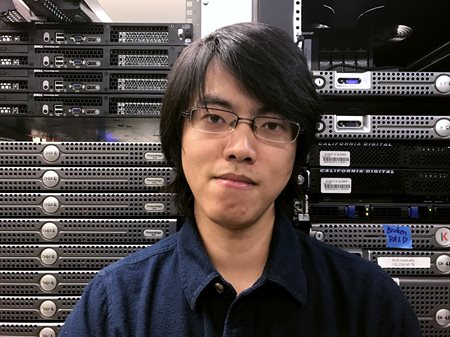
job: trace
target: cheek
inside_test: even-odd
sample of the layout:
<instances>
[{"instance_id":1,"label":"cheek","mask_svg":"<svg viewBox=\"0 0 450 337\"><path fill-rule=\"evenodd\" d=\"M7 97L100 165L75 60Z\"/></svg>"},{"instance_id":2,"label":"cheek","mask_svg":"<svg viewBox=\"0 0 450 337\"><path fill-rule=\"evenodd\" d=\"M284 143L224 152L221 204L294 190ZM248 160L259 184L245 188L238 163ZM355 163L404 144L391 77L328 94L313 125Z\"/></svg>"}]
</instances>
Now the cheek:
<instances>
[{"instance_id":1,"label":"cheek","mask_svg":"<svg viewBox=\"0 0 450 337\"><path fill-rule=\"evenodd\" d=\"M266 153L264 156L265 166L271 167L275 174L278 175L286 176L290 177L294 165L295 157L295 149L288 148L281 151L277 151L270 153Z\"/></svg>"},{"instance_id":2,"label":"cheek","mask_svg":"<svg viewBox=\"0 0 450 337\"><path fill-rule=\"evenodd\" d=\"M182 165L183 171L189 183L195 180L198 180L201 175L205 170L209 162L210 163L214 156L213 152L217 152L217 148L215 151L212 151L213 148L211 142L206 142L188 130L183 134L182 139L182 151L181 155Z\"/></svg>"}]
</instances>

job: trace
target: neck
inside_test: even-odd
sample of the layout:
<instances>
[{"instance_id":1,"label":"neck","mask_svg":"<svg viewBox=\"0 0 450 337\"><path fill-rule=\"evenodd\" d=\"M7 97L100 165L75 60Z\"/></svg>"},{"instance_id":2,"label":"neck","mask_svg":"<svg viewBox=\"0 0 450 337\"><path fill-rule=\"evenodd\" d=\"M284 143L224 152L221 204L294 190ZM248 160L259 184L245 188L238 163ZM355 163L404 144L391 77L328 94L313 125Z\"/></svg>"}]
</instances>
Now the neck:
<instances>
[{"instance_id":1,"label":"neck","mask_svg":"<svg viewBox=\"0 0 450 337\"><path fill-rule=\"evenodd\" d=\"M203 214L196 214L197 225L206 250L215 267L225 280L230 283L238 294L244 290L252 286L262 274L267 261L275 216L274 208L270 208L252 224L241 227L231 226L216 223Z\"/></svg>"}]
</instances>

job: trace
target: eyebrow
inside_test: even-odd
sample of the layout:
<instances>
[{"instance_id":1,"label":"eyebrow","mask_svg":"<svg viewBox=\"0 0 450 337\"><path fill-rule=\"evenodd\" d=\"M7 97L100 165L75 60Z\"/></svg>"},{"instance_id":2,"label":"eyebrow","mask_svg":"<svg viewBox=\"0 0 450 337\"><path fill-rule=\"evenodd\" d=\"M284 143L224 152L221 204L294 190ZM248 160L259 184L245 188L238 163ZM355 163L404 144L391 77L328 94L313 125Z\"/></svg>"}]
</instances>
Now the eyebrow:
<instances>
[{"instance_id":1,"label":"eyebrow","mask_svg":"<svg viewBox=\"0 0 450 337\"><path fill-rule=\"evenodd\" d=\"M205 106L209 105L207 104L218 105L226 110L233 111L234 111L232 103L225 99L215 95L211 95L205 94L203 97L202 104L205 104ZM269 112L274 112L269 107L261 106L263 107L258 108L256 112L257 115L263 114Z\"/></svg>"},{"instance_id":2,"label":"eyebrow","mask_svg":"<svg viewBox=\"0 0 450 337\"><path fill-rule=\"evenodd\" d=\"M210 104L218 105L226 109L231 111L233 108L231 103L225 99L222 98L214 95L207 95L207 94L203 96L202 102L206 107L209 103Z\"/></svg>"}]
</instances>

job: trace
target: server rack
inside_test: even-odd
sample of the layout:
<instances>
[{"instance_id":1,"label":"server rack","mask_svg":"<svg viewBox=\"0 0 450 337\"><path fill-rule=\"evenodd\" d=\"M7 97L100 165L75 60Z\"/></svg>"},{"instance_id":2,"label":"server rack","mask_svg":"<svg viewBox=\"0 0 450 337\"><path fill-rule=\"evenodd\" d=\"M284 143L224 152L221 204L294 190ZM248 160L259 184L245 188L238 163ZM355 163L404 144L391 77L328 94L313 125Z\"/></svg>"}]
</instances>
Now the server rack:
<instances>
[{"instance_id":1,"label":"server rack","mask_svg":"<svg viewBox=\"0 0 450 337\"><path fill-rule=\"evenodd\" d=\"M300 229L308 228L312 237L344 249L380 265L396 280L418 316L423 337L442 337L450 335L450 289L448 285L450 237L449 169L450 129L450 67L448 55L448 37L442 24L444 3L429 4L414 2L385 3L376 9L368 2L332 2L305 0L281 0L276 5L270 0L258 1L258 18L286 30L302 50L306 58L316 90L322 101L322 110L306 172L299 177L299 182L306 193L304 200L299 200L296 212ZM428 13L437 20L424 24L420 17ZM275 5L283 11L272 14Z\"/></svg>"},{"instance_id":2,"label":"server rack","mask_svg":"<svg viewBox=\"0 0 450 337\"><path fill-rule=\"evenodd\" d=\"M174 195L162 191L175 177L162 154L158 136L159 113L169 71L182 50L193 40L193 23L116 24L90 23L84 24L41 22L0 27L0 39L3 48L0 52L0 117L2 121L0 129L0 209L0 336L56 336L86 285L100 269L138 250L143 249L176 232L181 218L174 205Z\"/></svg>"}]
</instances>

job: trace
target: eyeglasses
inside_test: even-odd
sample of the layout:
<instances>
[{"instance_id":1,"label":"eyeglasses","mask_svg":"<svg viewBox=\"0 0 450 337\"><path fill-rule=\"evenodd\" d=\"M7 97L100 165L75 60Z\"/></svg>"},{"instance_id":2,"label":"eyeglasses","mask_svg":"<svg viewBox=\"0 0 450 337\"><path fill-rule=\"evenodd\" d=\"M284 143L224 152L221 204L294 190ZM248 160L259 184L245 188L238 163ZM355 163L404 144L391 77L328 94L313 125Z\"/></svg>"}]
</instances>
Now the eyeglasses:
<instances>
[{"instance_id":1,"label":"eyeglasses","mask_svg":"<svg viewBox=\"0 0 450 337\"><path fill-rule=\"evenodd\" d=\"M240 118L235 112L215 108L201 107L196 107L182 113L183 117L188 118L193 128L203 132L217 134L230 132L235 129L240 121L245 121L252 126L252 130L256 137L269 141L279 143L291 143L295 142L302 128L299 123L280 118L270 117Z\"/></svg>"}]
</instances>

